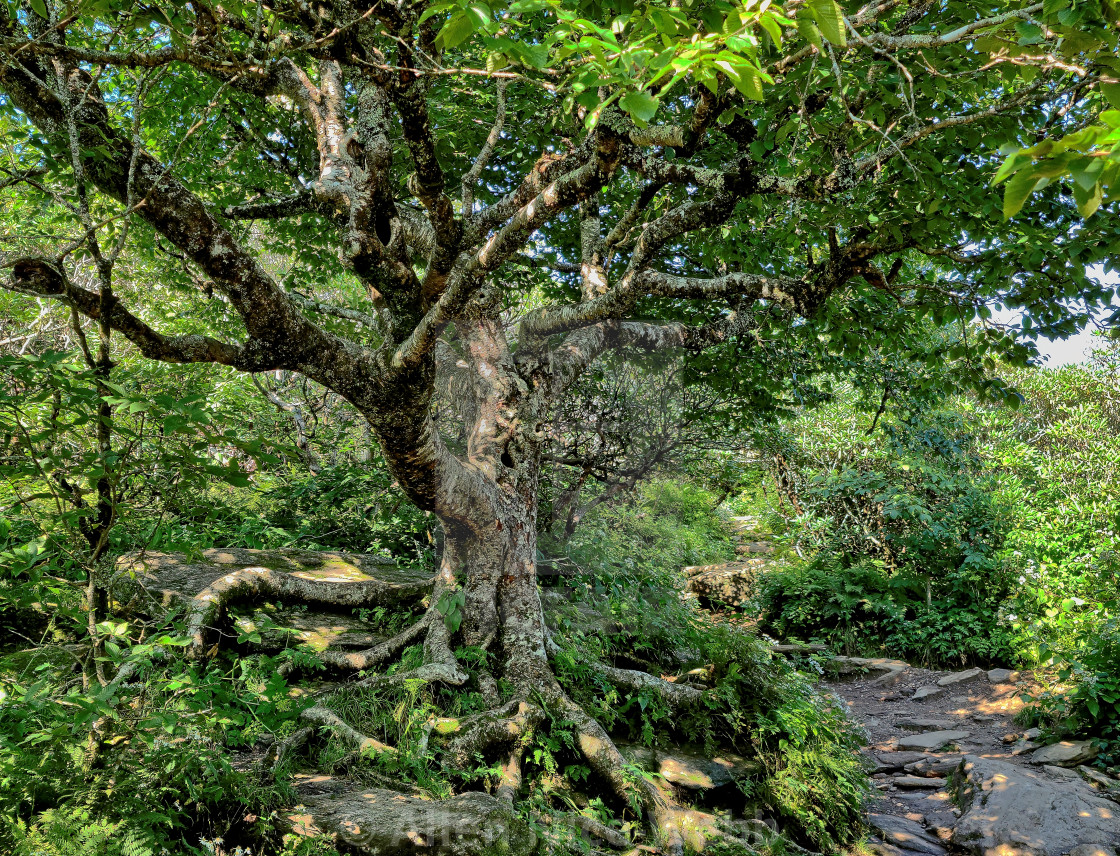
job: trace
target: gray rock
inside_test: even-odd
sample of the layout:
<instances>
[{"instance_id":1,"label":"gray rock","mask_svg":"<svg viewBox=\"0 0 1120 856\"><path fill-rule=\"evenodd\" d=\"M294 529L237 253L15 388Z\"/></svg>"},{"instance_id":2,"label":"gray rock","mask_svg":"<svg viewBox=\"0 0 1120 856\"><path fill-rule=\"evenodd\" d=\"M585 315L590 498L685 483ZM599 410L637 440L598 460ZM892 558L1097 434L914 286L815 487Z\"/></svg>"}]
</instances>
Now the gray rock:
<instances>
[{"instance_id":1,"label":"gray rock","mask_svg":"<svg viewBox=\"0 0 1120 856\"><path fill-rule=\"evenodd\" d=\"M750 599L755 590L755 584L762 566L755 561L743 561L704 566L691 566L683 569L687 577L686 588L701 598L716 604L736 606Z\"/></svg>"},{"instance_id":2,"label":"gray rock","mask_svg":"<svg viewBox=\"0 0 1120 856\"><path fill-rule=\"evenodd\" d=\"M676 786L693 790L711 790L728 785L758 772L758 763L730 753L723 753L713 758L685 749L674 749L670 751L650 749L638 744L618 743L619 750L628 761L649 772L656 772L666 781Z\"/></svg>"},{"instance_id":3,"label":"gray rock","mask_svg":"<svg viewBox=\"0 0 1120 856\"><path fill-rule=\"evenodd\" d=\"M407 795L394 791L368 787L327 776L297 777L297 793L301 803L289 818L298 834L332 833L352 852L380 856L477 856L484 853L501 853L505 856L527 856L537 845L536 835L504 804L486 793L468 792L445 800L431 800Z\"/></svg>"},{"instance_id":4,"label":"gray rock","mask_svg":"<svg viewBox=\"0 0 1120 856\"><path fill-rule=\"evenodd\" d=\"M1120 799L1120 782L1095 769L1082 765L1077 768L1082 777L1105 793Z\"/></svg>"},{"instance_id":5,"label":"gray rock","mask_svg":"<svg viewBox=\"0 0 1120 856\"><path fill-rule=\"evenodd\" d=\"M940 730L901 738L898 742L898 748L904 750L935 751L948 744L967 739L971 732L951 730Z\"/></svg>"},{"instance_id":6,"label":"gray rock","mask_svg":"<svg viewBox=\"0 0 1120 856\"><path fill-rule=\"evenodd\" d=\"M899 776L894 778L894 783L897 787L909 789L939 789L946 786L947 782L945 778L939 778L909 775Z\"/></svg>"},{"instance_id":7,"label":"gray rock","mask_svg":"<svg viewBox=\"0 0 1120 856\"><path fill-rule=\"evenodd\" d=\"M872 683L878 685L888 685L897 681L910 666L906 662L887 658L872 658L837 656L830 661L832 667L841 676L877 675L876 679Z\"/></svg>"},{"instance_id":8,"label":"gray rock","mask_svg":"<svg viewBox=\"0 0 1120 856\"><path fill-rule=\"evenodd\" d=\"M979 668L973 668L968 670L963 671L944 676L937 681L938 687L945 687L964 682L973 680L981 676L984 672Z\"/></svg>"},{"instance_id":9,"label":"gray rock","mask_svg":"<svg viewBox=\"0 0 1120 856\"><path fill-rule=\"evenodd\" d=\"M959 816L950 809L941 809L923 813L923 821L926 827L939 839L943 841L949 841Z\"/></svg>"},{"instance_id":10,"label":"gray rock","mask_svg":"<svg viewBox=\"0 0 1120 856\"><path fill-rule=\"evenodd\" d=\"M872 812L869 816L870 825L880 833L884 842L902 850L932 856L942 856L948 851L918 823L903 817Z\"/></svg>"},{"instance_id":11,"label":"gray rock","mask_svg":"<svg viewBox=\"0 0 1120 856\"><path fill-rule=\"evenodd\" d=\"M924 752L896 751L892 752L868 753L874 766L873 772L892 772L901 770L912 764L920 762L930 757Z\"/></svg>"},{"instance_id":12,"label":"gray rock","mask_svg":"<svg viewBox=\"0 0 1120 856\"><path fill-rule=\"evenodd\" d=\"M895 727L909 731L925 731L950 728L955 724L953 721L944 719L924 719L920 718L912 719L908 718L899 720L894 723Z\"/></svg>"},{"instance_id":13,"label":"gray rock","mask_svg":"<svg viewBox=\"0 0 1120 856\"><path fill-rule=\"evenodd\" d=\"M356 649L371 648L385 638L372 632L372 628L357 617L324 611L278 610L269 604L247 614L234 610L233 620L241 638L248 638L252 647L267 651L280 650L300 642L317 652L329 649Z\"/></svg>"},{"instance_id":14,"label":"gray rock","mask_svg":"<svg viewBox=\"0 0 1120 856\"><path fill-rule=\"evenodd\" d=\"M1051 765L1043 765L1042 770L1049 775L1064 779L1078 779L1078 774L1073 770Z\"/></svg>"},{"instance_id":15,"label":"gray rock","mask_svg":"<svg viewBox=\"0 0 1120 856\"><path fill-rule=\"evenodd\" d=\"M943 688L932 686L924 686L917 689L911 698L916 701L920 701L938 696L946 692Z\"/></svg>"},{"instance_id":16,"label":"gray rock","mask_svg":"<svg viewBox=\"0 0 1120 856\"><path fill-rule=\"evenodd\" d=\"M1020 739L1012 746L1011 753L1014 756L1037 750L1041 745L1026 739Z\"/></svg>"},{"instance_id":17,"label":"gray rock","mask_svg":"<svg viewBox=\"0 0 1120 856\"><path fill-rule=\"evenodd\" d=\"M1085 740L1083 741L1064 741L1044 747L1034 752L1030 758L1031 764L1065 767L1074 767L1094 759L1099 751L1093 741Z\"/></svg>"},{"instance_id":18,"label":"gray rock","mask_svg":"<svg viewBox=\"0 0 1120 856\"><path fill-rule=\"evenodd\" d=\"M1007 762L970 755L964 759L959 781L959 800L964 813L953 830L952 843L973 853L994 856L1059 856L1082 844L1120 844L1120 812L1085 782L1073 779L1056 780L1039 771L1021 767Z\"/></svg>"},{"instance_id":19,"label":"gray rock","mask_svg":"<svg viewBox=\"0 0 1120 856\"><path fill-rule=\"evenodd\" d=\"M996 668L988 671L987 676L990 683L995 684L1000 684L1012 682L1018 679L1019 672L1003 668Z\"/></svg>"},{"instance_id":20,"label":"gray rock","mask_svg":"<svg viewBox=\"0 0 1120 856\"><path fill-rule=\"evenodd\" d=\"M874 856L904 856L903 851L893 845L886 843L876 836L870 836L867 842L867 850Z\"/></svg>"},{"instance_id":21,"label":"gray rock","mask_svg":"<svg viewBox=\"0 0 1120 856\"><path fill-rule=\"evenodd\" d=\"M693 790L712 790L735 782L757 772L757 765L729 752L711 759L702 756L678 751L668 753L657 751L656 755L658 772L670 783Z\"/></svg>"},{"instance_id":22,"label":"gray rock","mask_svg":"<svg viewBox=\"0 0 1120 856\"><path fill-rule=\"evenodd\" d=\"M1083 844L1074 848L1069 852L1068 856L1116 856L1117 851L1113 848L1108 846L1095 844Z\"/></svg>"},{"instance_id":23,"label":"gray rock","mask_svg":"<svg viewBox=\"0 0 1120 856\"><path fill-rule=\"evenodd\" d=\"M906 765L905 770L915 775L938 777L943 777L947 776L958 768L963 757L962 755L950 755L941 757L928 757L922 760Z\"/></svg>"}]
</instances>

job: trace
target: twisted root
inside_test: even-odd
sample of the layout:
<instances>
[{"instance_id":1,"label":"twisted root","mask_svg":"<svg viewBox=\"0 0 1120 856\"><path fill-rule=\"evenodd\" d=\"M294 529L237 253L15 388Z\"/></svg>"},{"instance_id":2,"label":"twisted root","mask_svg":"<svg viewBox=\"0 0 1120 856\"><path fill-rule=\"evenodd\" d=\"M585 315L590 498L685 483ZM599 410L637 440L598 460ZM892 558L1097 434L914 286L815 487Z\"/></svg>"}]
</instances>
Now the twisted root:
<instances>
[{"instance_id":1,"label":"twisted root","mask_svg":"<svg viewBox=\"0 0 1120 856\"><path fill-rule=\"evenodd\" d=\"M209 630L222 620L230 604L237 600L271 597L313 604L340 607L369 607L397 604L418 598L432 589L433 581L410 584L391 583L379 580L367 580L352 582L332 582L302 578L286 572L260 567L249 567L236 570L216 580L190 599L187 611L188 633L191 637L190 654L198 657L206 648Z\"/></svg>"}]
</instances>

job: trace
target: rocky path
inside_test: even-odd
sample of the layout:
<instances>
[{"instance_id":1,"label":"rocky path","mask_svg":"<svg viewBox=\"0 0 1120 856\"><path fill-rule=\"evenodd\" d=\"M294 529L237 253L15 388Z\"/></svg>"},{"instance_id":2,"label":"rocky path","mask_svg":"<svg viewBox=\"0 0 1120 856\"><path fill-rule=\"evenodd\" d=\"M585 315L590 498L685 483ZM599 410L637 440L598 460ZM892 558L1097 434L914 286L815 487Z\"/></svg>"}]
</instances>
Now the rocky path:
<instances>
[{"instance_id":1,"label":"rocky path","mask_svg":"<svg viewBox=\"0 0 1120 856\"><path fill-rule=\"evenodd\" d=\"M1089 742L1040 745L1037 731L1025 731L1013 722L1027 694L1036 688L1032 675L1004 669L940 672L917 668L896 660L839 657L832 662L839 676L825 685L866 733L867 746L863 751L878 794L871 805L869 849L877 856L944 856L953 852L990 856L1120 856L1120 782L1089 766L1095 753ZM741 560L721 565L685 569L690 591L724 621L732 617L735 608L749 598L758 574L764 571L773 549L753 518L734 518ZM799 646L777 646L797 654Z\"/></svg>"},{"instance_id":2,"label":"rocky path","mask_svg":"<svg viewBox=\"0 0 1120 856\"><path fill-rule=\"evenodd\" d=\"M1024 732L1012 720L1023 704L1022 692L1032 688L1031 677L1004 670L973 669L953 674L912 668L896 661L846 661L840 657L840 666L867 674L826 685L867 733L866 755L878 793L871 810L871 850L878 856L938 856L955 851L999 856L1115 856L1120 842L1120 784L1087 765L1095 754L1090 742L1066 742L1044 747L1031 740L1038 732Z\"/></svg>"}]
</instances>

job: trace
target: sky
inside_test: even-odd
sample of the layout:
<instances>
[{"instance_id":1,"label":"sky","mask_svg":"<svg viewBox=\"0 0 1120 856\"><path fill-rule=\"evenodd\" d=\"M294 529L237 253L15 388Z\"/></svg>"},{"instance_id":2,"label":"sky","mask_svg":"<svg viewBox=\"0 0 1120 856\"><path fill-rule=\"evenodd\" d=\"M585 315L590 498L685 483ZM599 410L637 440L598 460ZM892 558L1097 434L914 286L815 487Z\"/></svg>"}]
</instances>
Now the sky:
<instances>
[{"instance_id":1,"label":"sky","mask_svg":"<svg viewBox=\"0 0 1120 856\"><path fill-rule=\"evenodd\" d=\"M1053 340L1039 339L1038 344L1040 353L1047 358L1045 364L1050 367L1057 367L1086 361L1089 350L1095 345L1093 333L1096 328L1091 327L1076 335L1064 340ZM1103 270L1090 270L1090 273L1101 277L1103 282L1114 285L1120 285L1120 273L1105 274ZM1101 312L1099 317L1102 322L1111 312Z\"/></svg>"}]
</instances>

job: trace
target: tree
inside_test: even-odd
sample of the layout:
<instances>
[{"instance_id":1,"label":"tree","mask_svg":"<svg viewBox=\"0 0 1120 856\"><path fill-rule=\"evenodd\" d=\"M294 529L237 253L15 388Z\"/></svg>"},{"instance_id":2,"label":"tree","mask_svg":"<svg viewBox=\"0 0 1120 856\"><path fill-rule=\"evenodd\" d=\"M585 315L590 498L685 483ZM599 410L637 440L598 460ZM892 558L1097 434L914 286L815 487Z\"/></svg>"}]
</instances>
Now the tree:
<instances>
[{"instance_id":1,"label":"tree","mask_svg":"<svg viewBox=\"0 0 1120 856\"><path fill-rule=\"evenodd\" d=\"M985 180L1001 143L1030 143L1053 128L1092 122L1100 106L1092 83L1113 66L1116 37L1108 2L1062 24L1063 3L873 3L845 8L833 0L788 3L468 2L135 3L101 0L80 6L32 0L0 7L0 90L6 95L6 187L16 215L40 225L29 235L11 220L10 289L60 301L156 360L300 373L349 401L369 423L392 473L413 503L439 518L446 536L431 614L363 659L365 667L382 666L413 640L425 639L425 660L413 677L458 686L468 678L451 651L452 626L435 612L459 603L461 642L491 650L524 705L509 723L523 725L545 706L573 721L589 765L621 796L637 786L650 823L672 851L682 849L675 808L649 783L628 784L619 751L599 723L573 702L554 675L535 574L538 481L550 415L584 371L611 352L679 348L705 356L710 373L735 375L737 355L795 335L856 356L873 346L907 350L906 320L958 321L967 334L951 352L979 388L1007 395L990 371L997 356L1025 362L1032 350L990 317L996 305L1025 309L1023 326L1051 336L1070 332L1112 294L1084 273L1118 248L1113 220L1086 235L1071 204L1052 186L1006 222ZM698 690L602 663L604 679L619 686L652 688L670 705L695 704ZM467 432L462 450L454 454L434 419L437 402L451 402ZM512 794L519 777L516 751L506 770ZM502 730L479 728L479 747Z\"/></svg>"}]
</instances>

